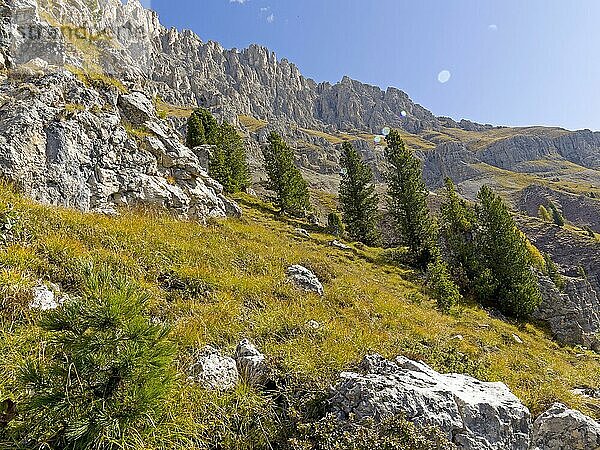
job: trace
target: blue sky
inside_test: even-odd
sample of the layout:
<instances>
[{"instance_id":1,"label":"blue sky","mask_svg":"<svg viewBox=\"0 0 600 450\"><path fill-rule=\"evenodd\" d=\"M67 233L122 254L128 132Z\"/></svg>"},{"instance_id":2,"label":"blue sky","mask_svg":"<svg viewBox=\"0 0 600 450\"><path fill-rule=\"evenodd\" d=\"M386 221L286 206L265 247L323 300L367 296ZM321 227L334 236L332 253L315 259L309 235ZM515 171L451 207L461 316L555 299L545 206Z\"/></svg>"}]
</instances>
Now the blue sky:
<instances>
[{"instance_id":1,"label":"blue sky","mask_svg":"<svg viewBox=\"0 0 600 450\"><path fill-rule=\"evenodd\" d=\"M500 125L554 125L573 129L588 128L600 131L600 0L227 0L151 0L151 7L159 12L163 25L193 29L204 40L214 40L229 48L243 48L252 43L264 45L297 64L304 75L319 81L339 82L343 75L383 87L394 86L406 91L413 99L436 114ZM437 77L443 70L441 80L451 77L442 84Z\"/></svg>"}]
</instances>

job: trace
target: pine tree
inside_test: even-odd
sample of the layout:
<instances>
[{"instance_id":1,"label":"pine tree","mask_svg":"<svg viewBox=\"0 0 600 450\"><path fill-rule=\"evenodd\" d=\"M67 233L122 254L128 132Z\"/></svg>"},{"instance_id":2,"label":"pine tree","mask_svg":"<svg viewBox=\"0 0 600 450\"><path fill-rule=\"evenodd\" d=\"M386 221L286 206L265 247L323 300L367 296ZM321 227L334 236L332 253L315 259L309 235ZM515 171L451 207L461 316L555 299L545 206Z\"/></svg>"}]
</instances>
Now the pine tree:
<instances>
[{"instance_id":1,"label":"pine tree","mask_svg":"<svg viewBox=\"0 0 600 450\"><path fill-rule=\"evenodd\" d=\"M219 126L218 133L217 142L209 158L209 175L223 185L225 192L230 193L238 192L246 187L249 181L249 176L244 143L234 127L225 122Z\"/></svg>"},{"instance_id":2,"label":"pine tree","mask_svg":"<svg viewBox=\"0 0 600 450\"><path fill-rule=\"evenodd\" d=\"M206 139L203 124L199 116L196 112L193 112L189 118L187 122L186 145L189 148L193 148L197 147L206 143Z\"/></svg>"},{"instance_id":3,"label":"pine tree","mask_svg":"<svg viewBox=\"0 0 600 450\"><path fill-rule=\"evenodd\" d=\"M405 145L397 131L393 130L386 138L387 142L385 153L388 165L387 175L388 187L388 200L389 212L393 219L403 243L408 247L410 255L419 267L426 268L428 263L432 261L437 251L436 246L435 228L427 204L428 192L422 177L421 163Z\"/></svg>"},{"instance_id":4,"label":"pine tree","mask_svg":"<svg viewBox=\"0 0 600 450\"><path fill-rule=\"evenodd\" d=\"M219 126L217 121L211 113L207 109L203 108L199 108L194 112L199 118L202 123L204 131L206 144L213 145L217 145L219 138Z\"/></svg>"},{"instance_id":5,"label":"pine tree","mask_svg":"<svg viewBox=\"0 0 600 450\"><path fill-rule=\"evenodd\" d=\"M277 133L272 132L268 138L268 145L263 148L263 153L268 180L268 188L276 194L273 200L274 204L283 212L294 215L304 215L310 206L308 186L301 173L294 163L294 153Z\"/></svg>"},{"instance_id":6,"label":"pine tree","mask_svg":"<svg viewBox=\"0 0 600 450\"><path fill-rule=\"evenodd\" d=\"M478 259L479 275L476 281L476 289L481 299L488 302L495 303L498 308L505 313L517 317L528 317L541 302L541 296L536 278L532 272L532 259L527 246L526 238L517 228L504 202L489 187L483 186L478 195L479 203L477 207L478 230L476 238L476 250Z\"/></svg>"},{"instance_id":7,"label":"pine tree","mask_svg":"<svg viewBox=\"0 0 600 450\"><path fill-rule=\"evenodd\" d=\"M454 184L450 178L445 179L445 199L441 206L440 219L440 231L446 255L450 262L452 271L462 288L468 288L477 271L476 253L473 239L477 224L474 208L458 195Z\"/></svg>"},{"instance_id":8,"label":"pine tree","mask_svg":"<svg viewBox=\"0 0 600 450\"><path fill-rule=\"evenodd\" d=\"M128 447L127 442L134 434L152 426L164 407L163 402L174 376L173 364L174 346L167 341L168 327L152 324L143 314L148 296L123 277L114 275L106 268L100 269L89 267L86 274L87 282L82 296L69 298L61 307L42 316L41 326L49 335L49 347L35 359L25 362L20 370L19 380L25 394L20 409L20 420L24 439L45 444L43 448L110 449Z\"/></svg>"},{"instance_id":9,"label":"pine tree","mask_svg":"<svg viewBox=\"0 0 600 450\"><path fill-rule=\"evenodd\" d=\"M559 271L558 267L551 257L548 253L543 253L543 256L545 264L545 271L549 278L551 278L554 283L558 288L559 290L563 290L565 286L565 281Z\"/></svg>"},{"instance_id":10,"label":"pine tree","mask_svg":"<svg viewBox=\"0 0 600 450\"><path fill-rule=\"evenodd\" d=\"M339 197L343 213L343 221L347 232L351 239L373 246L379 242L380 238L377 228L378 218L378 199L373 182L373 175L371 169L361 159L358 153L350 142L343 143L341 163L344 171L340 187Z\"/></svg>"},{"instance_id":11,"label":"pine tree","mask_svg":"<svg viewBox=\"0 0 600 450\"><path fill-rule=\"evenodd\" d=\"M542 205L540 205L538 211L538 215L543 221L547 222L551 222L552 220L552 218L548 210Z\"/></svg>"},{"instance_id":12,"label":"pine tree","mask_svg":"<svg viewBox=\"0 0 600 450\"><path fill-rule=\"evenodd\" d=\"M215 145L218 143L219 135L219 127L216 120L209 111L203 108L197 108L188 119L186 138L186 147L193 148L204 144Z\"/></svg>"},{"instance_id":13,"label":"pine tree","mask_svg":"<svg viewBox=\"0 0 600 450\"><path fill-rule=\"evenodd\" d=\"M344 233L344 227L343 222L339 214L335 213L336 212L332 212L328 214L327 221L327 231L334 236L338 237L342 237Z\"/></svg>"},{"instance_id":14,"label":"pine tree","mask_svg":"<svg viewBox=\"0 0 600 450\"><path fill-rule=\"evenodd\" d=\"M458 287L454 282L451 276L447 263L442 260L441 257L436 257L433 261L428 264L427 273L427 284L431 290L434 298L437 302L438 308L445 312L449 312L452 307L463 299Z\"/></svg>"}]
</instances>

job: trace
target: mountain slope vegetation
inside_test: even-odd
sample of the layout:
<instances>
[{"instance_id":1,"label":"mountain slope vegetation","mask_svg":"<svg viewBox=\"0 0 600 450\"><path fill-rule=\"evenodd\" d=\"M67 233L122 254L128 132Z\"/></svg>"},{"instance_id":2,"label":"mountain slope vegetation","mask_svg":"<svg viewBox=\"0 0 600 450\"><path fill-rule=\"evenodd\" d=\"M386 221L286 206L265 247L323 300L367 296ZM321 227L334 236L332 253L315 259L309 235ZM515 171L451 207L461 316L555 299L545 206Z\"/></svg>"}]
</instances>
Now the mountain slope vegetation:
<instances>
[{"instance_id":1,"label":"mountain slope vegetation","mask_svg":"<svg viewBox=\"0 0 600 450\"><path fill-rule=\"evenodd\" d=\"M367 352L378 352L389 358L399 354L425 361L439 371L466 373L489 381L503 381L536 414L558 400L593 415L599 405L570 393L574 387L600 384L600 362L596 354L579 348L559 347L543 329L531 323L501 321L477 305L462 304L450 316L437 311L418 273L393 263L390 252L357 244L345 251L328 245L333 237L306 223L282 218L269 205L249 196L238 196L245 212L241 219L213 220L206 225L178 220L158 211L124 210L117 218L40 205L23 198L6 185L1 188L3 221L10 216L12 225L5 230L0 255L0 358L3 376L0 382L0 400L10 399L18 404L23 394L16 379L26 358L43 358L50 336L39 327L41 313L29 308L32 289L42 281L57 283L68 296L80 296L88 268L102 268L127 279L150 298L144 317L171 327L169 338L176 346L175 369L178 375L154 428L139 431L127 445L131 448L206 448L216 444L229 448L265 448L290 439L295 433L290 411L295 409L300 420L309 408L305 405L327 396L327 389L341 370L353 368ZM243 384L229 393L213 392L187 380L186 372L198 351L209 344L228 354L246 337L265 353L279 386L277 396ZM285 269L292 264L302 264L316 272L326 289L323 297L296 290L285 278ZM9 443L20 423L18 415L8 428L0 428L0 437ZM299 225L311 232L309 239L296 233Z\"/></svg>"}]
</instances>

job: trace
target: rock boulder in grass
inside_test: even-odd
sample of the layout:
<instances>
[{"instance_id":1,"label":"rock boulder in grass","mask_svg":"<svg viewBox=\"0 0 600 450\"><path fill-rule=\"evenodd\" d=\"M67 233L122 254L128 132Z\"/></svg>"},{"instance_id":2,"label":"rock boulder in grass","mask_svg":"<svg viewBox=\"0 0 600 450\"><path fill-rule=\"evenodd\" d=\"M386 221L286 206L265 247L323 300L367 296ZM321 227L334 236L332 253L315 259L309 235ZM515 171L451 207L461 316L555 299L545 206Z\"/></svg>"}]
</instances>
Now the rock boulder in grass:
<instances>
[{"instance_id":1,"label":"rock boulder in grass","mask_svg":"<svg viewBox=\"0 0 600 450\"><path fill-rule=\"evenodd\" d=\"M32 299L29 305L30 309L45 311L53 310L58 308L64 303L64 297L60 292L60 288L54 284L51 283L47 284L40 284L32 289Z\"/></svg>"},{"instance_id":2,"label":"rock boulder in grass","mask_svg":"<svg viewBox=\"0 0 600 450\"><path fill-rule=\"evenodd\" d=\"M188 370L189 375L188 380L199 383L207 389L223 391L233 389L239 381L239 374L237 368L236 361L232 358L221 355L218 350L210 346L206 346L201 352L192 366Z\"/></svg>"},{"instance_id":3,"label":"rock boulder in grass","mask_svg":"<svg viewBox=\"0 0 600 450\"><path fill-rule=\"evenodd\" d=\"M310 235L307 230L306 230L302 228L295 228L294 231L295 234L300 237L306 238L310 238Z\"/></svg>"},{"instance_id":4,"label":"rock boulder in grass","mask_svg":"<svg viewBox=\"0 0 600 450\"><path fill-rule=\"evenodd\" d=\"M351 250L351 247L337 240L334 240L330 242L330 246L334 247L338 249L346 251L347 250Z\"/></svg>"},{"instance_id":5,"label":"rock boulder in grass","mask_svg":"<svg viewBox=\"0 0 600 450\"><path fill-rule=\"evenodd\" d=\"M578 411L570 409L564 405L556 402L552 407L537 418L534 423L533 442L533 450L596 450L600 449L600 424Z\"/></svg>"},{"instance_id":6,"label":"rock boulder in grass","mask_svg":"<svg viewBox=\"0 0 600 450\"><path fill-rule=\"evenodd\" d=\"M360 367L360 373L346 372L341 374L338 383L332 388L331 409L341 420L352 418L359 421L372 418L377 421L402 413L411 421L420 426L436 426L461 450L527 450L530 444L531 416L528 410L510 391L504 384L483 382L468 376L456 374L440 374L421 362L416 362L399 356L394 363L378 355L370 355L365 358Z\"/></svg>"},{"instance_id":7,"label":"rock boulder in grass","mask_svg":"<svg viewBox=\"0 0 600 450\"><path fill-rule=\"evenodd\" d=\"M237 364L237 368L240 375L245 381L251 385L261 385L265 380L268 374L268 368L266 364L266 360L265 355L260 352L248 339L244 339L237 346L234 358Z\"/></svg>"},{"instance_id":8,"label":"rock boulder in grass","mask_svg":"<svg viewBox=\"0 0 600 450\"><path fill-rule=\"evenodd\" d=\"M310 292L314 292L320 295L324 295L324 290L323 286L315 274L305 267L300 265L294 265L287 268L286 273L288 279L301 289Z\"/></svg>"}]
</instances>

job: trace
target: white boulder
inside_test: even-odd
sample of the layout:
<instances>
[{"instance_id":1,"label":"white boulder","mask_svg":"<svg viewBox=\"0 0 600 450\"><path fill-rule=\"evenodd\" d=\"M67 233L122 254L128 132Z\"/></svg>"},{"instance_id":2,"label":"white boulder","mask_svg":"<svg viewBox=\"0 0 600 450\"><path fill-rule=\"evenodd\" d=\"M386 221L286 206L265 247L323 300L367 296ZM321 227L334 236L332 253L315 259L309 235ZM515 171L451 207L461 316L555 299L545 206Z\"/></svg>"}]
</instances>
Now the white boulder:
<instances>
[{"instance_id":1,"label":"white boulder","mask_svg":"<svg viewBox=\"0 0 600 450\"><path fill-rule=\"evenodd\" d=\"M561 403L555 403L552 407L537 418L534 423L533 446L534 450L596 450L600 449L600 425L591 418L578 411L570 409Z\"/></svg>"},{"instance_id":2,"label":"white boulder","mask_svg":"<svg viewBox=\"0 0 600 450\"><path fill-rule=\"evenodd\" d=\"M324 295L324 290L323 286L315 274L303 266L299 265L294 265L287 268L286 273L288 280L292 281L296 286L308 292L314 292L320 295Z\"/></svg>"},{"instance_id":3,"label":"white boulder","mask_svg":"<svg viewBox=\"0 0 600 450\"><path fill-rule=\"evenodd\" d=\"M244 339L237 346L234 358L237 364L238 373L245 381L251 385L261 385L268 373L265 355L260 352L248 339Z\"/></svg>"},{"instance_id":4,"label":"white boulder","mask_svg":"<svg viewBox=\"0 0 600 450\"><path fill-rule=\"evenodd\" d=\"M190 367L188 380L202 384L205 388L213 390L229 390L234 388L238 382L239 378L236 362L233 358L222 356L218 350L210 346L206 346L200 354L195 363Z\"/></svg>"},{"instance_id":5,"label":"white boulder","mask_svg":"<svg viewBox=\"0 0 600 450\"><path fill-rule=\"evenodd\" d=\"M333 388L331 403L332 411L342 419L353 417L358 421L370 418L378 420L403 413L407 419L420 426L437 426L461 450L527 450L530 444L531 416L527 408L501 383L483 382L468 376L457 374L442 375L421 362L416 362L399 356L394 363L378 355L370 355L365 358L361 365L361 373L341 373L340 380Z\"/></svg>"},{"instance_id":6,"label":"white boulder","mask_svg":"<svg viewBox=\"0 0 600 450\"><path fill-rule=\"evenodd\" d=\"M29 305L29 308L42 311L54 310L61 306L63 302L63 298L60 294L60 289L54 284L40 284L32 289L32 300Z\"/></svg>"}]
</instances>

